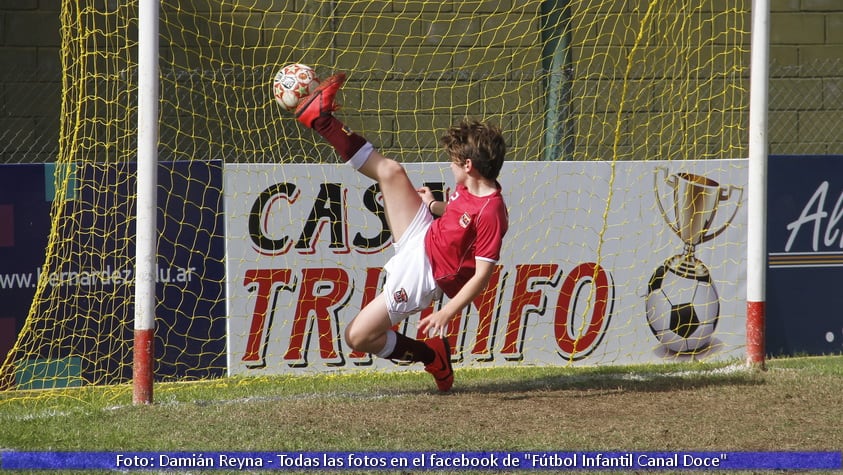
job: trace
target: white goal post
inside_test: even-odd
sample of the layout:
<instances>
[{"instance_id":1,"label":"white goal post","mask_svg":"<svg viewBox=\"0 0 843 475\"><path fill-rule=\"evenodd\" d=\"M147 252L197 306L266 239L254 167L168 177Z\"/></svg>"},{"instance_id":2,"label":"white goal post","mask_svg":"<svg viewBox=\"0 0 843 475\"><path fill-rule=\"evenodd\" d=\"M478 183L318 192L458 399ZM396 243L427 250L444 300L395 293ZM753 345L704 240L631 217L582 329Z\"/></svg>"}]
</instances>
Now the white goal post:
<instances>
[{"instance_id":1,"label":"white goal post","mask_svg":"<svg viewBox=\"0 0 843 475\"><path fill-rule=\"evenodd\" d=\"M158 102L159 88L158 43L159 0L139 0L138 71L138 112L137 179L135 305L133 357L133 404L150 404L153 399L154 338L156 303L156 262L158 237L156 221L157 213L158 115Z\"/></svg>"},{"instance_id":2,"label":"white goal post","mask_svg":"<svg viewBox=\"0 0 843 475\"><path fill-rule=\"evenodd\" d=\"M766 216L767 210L766 195L768 143L767 134L768 76L769 66L769 29L770 9L769 0L754 0L752 7L749 126L748 220L747 249L747 364L764 369L765 353L766 256Z\"/></svg>"}]
</instances>

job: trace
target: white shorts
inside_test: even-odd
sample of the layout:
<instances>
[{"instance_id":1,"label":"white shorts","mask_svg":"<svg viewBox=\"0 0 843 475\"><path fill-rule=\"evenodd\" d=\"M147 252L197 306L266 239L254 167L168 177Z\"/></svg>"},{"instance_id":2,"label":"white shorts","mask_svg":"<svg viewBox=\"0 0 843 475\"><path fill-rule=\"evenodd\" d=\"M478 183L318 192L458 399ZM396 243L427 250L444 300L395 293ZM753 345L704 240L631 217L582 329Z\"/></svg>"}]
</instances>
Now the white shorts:
<instances>
[{"instance_id":1,"label":"white shorts","mask_svg":"<svg viewBox=\"0 0 843 475\"><path fill-rule=\"evenodd\" d=\"M385 299L390 319L393 325L428 307L432 301L441 298L442 292L436 284L430 263L425 251L424 239L427 231L433 221L433 217L425 206L420 206L419 210L400 241L393 243L396 253L385 265L386 278L384 286Z\"/></svg>"}]
</instances>

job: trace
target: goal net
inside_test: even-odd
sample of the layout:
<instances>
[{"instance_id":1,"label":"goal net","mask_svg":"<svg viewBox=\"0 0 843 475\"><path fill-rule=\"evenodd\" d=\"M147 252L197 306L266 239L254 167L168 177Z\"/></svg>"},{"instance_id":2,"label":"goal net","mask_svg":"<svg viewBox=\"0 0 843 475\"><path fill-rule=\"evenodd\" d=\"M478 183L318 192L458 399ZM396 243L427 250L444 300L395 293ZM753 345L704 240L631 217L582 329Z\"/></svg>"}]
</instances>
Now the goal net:
<instances>
[{"instance_id":1,"label":"goal net","mask_svg":"<svg viewBox=\"0 0 843 475\"><path fill-rule=\"evenodd\" d=\"M272 101L271 80L285 63L308 63L322 78L339 71L348 73L338 116L386 154L407 164L412 179L431 186L444 199L453 181L437 142L444 129L464 116L499 123L506 133L509 160L501 177L511 219L503 254L489 288L451 326L455 366L609 364L733 357L744 351L745 209L748 97L749 0L709 0L337 1L160 1L160 65L157 270L154 374L158 381L211 378L229 375L392 367L389 363L350 350L341 338L344 326L379 290L392 243L374 185L337 163L333 150ZM63 81L59 161L44 168L49 187L53 187L49 234L30 311L17 325L17 339L0 366L0 388L19 391L127 382L131 380L138 111L137 2L62 1ZM415 336L416 317L400 328Z\"/></svg>"}]
</instances>

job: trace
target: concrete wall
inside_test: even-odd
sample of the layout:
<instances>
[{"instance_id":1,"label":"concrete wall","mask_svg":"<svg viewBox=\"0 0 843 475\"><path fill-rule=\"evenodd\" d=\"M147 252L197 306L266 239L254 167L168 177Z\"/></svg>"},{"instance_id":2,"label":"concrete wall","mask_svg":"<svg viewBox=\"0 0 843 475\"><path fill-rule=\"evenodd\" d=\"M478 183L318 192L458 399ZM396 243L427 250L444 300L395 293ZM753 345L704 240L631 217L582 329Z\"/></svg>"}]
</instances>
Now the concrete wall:
<instances>
[{"instance_id":1,"label":"concrete wall","mask_svg":"<svg viewBox=\"0 0 843 475\"><path fill-rule=\"evenodd\" d=\"M0 162L37 162L54 160L57 153L59 132L59 115L61 95L60 28L60 0L0 0Z\"/></svg>"},{"instance_id":2,"label":"concrete wall","mask_svg":"<svg viewBox=\"0 0 843 475\"><path fill-rule=\"evenodd\" d=\"M770 102L770 154L843 154L843 2L836 0L771 0L771 61Z\"/></svg>"}]
</instances>

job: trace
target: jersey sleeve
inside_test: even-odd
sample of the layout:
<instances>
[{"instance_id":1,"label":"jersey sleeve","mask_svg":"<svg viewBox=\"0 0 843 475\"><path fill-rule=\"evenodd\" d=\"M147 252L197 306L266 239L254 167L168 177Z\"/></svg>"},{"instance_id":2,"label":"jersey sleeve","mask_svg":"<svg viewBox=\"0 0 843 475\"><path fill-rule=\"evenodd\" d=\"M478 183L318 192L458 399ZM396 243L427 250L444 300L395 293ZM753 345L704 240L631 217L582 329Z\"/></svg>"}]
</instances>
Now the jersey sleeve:
<instances>
[{"instance_id":1,"label":"jersey sleeve","mask_svg":"<svg viewBox=\"0 0 843 475\"><path fill-rule=\"evenodd\" d=\"M508 215L504 204L502 200L498 200L493 203L493 206L487 207L478 217L476 231L475 251L474 254L476 259L480 259L496 263L500 258L503 238L507 231L508 227Z\"/></svg>"}]
</instances>

